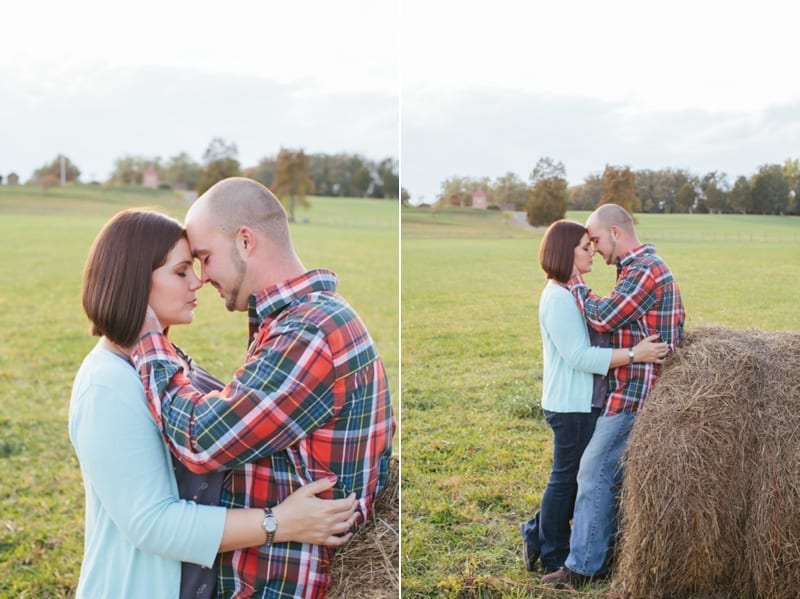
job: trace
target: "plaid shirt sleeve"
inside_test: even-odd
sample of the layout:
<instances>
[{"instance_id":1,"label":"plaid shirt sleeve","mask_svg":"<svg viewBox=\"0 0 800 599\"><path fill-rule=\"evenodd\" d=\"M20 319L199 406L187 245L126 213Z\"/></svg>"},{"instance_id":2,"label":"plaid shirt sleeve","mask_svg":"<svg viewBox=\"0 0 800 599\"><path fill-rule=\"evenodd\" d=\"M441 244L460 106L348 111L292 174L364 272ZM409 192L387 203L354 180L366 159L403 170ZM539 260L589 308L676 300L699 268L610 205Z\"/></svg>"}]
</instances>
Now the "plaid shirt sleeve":
<instances>
[{"instance_id":1,"label":"plaid shirt sleeve","mask_svg":"<svg viewBox=\"0 0 800 599\"><path fill-rule=\"evenodd\" d=\"M164 335L152 333L139 340L131 354L144 385L150 410L177 455L189 469L198 472L235 467L275 453L293 444L332 418L334 414L332 390L334 374L332 357L323 333L316 327L307 323L282 330L279 335L270 339L257 338L244 365L221 391L202 394L191 386L169 341Z\"/></svg>"},{"instance_id":2,"label":"plaid shirt sleeve","mask_svg":"<svg viewBox=\"0 0 800 599\"><path fill-rule=\"evenodd\" d=\"M657 303L657 283L650 269L633 267L627 268L623 277L618 280L609 298L602 298L593 293L579 274L571 278L568 285L576 300L580 309L590 326L601 332L612 332L641 319Z\"/></svg>"}]
</instances>

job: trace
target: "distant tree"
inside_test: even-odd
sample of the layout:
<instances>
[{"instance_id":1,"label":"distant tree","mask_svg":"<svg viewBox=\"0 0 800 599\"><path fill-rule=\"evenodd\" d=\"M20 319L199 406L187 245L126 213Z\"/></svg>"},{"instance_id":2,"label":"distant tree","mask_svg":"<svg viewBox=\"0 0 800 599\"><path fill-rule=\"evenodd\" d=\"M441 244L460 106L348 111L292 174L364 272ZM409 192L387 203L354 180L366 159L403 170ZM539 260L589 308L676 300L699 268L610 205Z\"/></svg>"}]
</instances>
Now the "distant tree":
<instances>
[{"instance_id":1,"label":"distant tree","mask_svg":"<svg viewBox=\"0 0 800 599\"><path fill-rule=\"evenodd\" d=\"M400 197L402 206L407 207L411 198L411 195L405 187L402 187L400 193Z\"/></svg>"},{"instance_id":2,"label":"distant tree","mask_svg":"<svg viewBox=\"0 0 800 599\"><path fill-rule=\"evenodd\" d=\"M513 210L524 210L526 206L528 187L514 172L509 171L504 175L496 178L491 189L492 202L501 207L507 205L513 206Z\"/></svg>"},{"instance_id":3,"label":"distant tree","mask_svg":"<svg viewBox=\"0 0 800 599\"><path fill-rule=\"evenodd\" d=\"M1 186L3 181L3 177L1 174L0 176L0 184Z\"/></svg>"},{"instance_id":4,"label":"distant tree","mask_svg":"<svg viewBox=\"0 0 800 599\"><path fill-rule=\"evenodd\" d=\"M11 172L8 176L7 181L7 185L11 186L16 185L19 183L19 177L17 173L15 172Z\"/></svg>"},{"instance_id":5,"label":"distant tree","mask_svg":"<svg viewBox=\"0 0 800 599\"><path fill-rule=\"evenodd\" d=\"M691 212L697 200L697 195L696 190L693 184L687 182L679 188L675 198L676 207L682 212Z\"/></svg>"},{"instance_id":6,"label":"distant tree","mask_svg":"<svg viewBox=\"0 0 800 599\"><path fill-rule=\"evenodd\" d=\"M568 205L568 186L566 178L566 172L563 163L554 161L548 157L541 157L529 176L529 180L531 184L526 207L528 223L534 226L546 226L557 220L565 217Z\"/></svg>"},{"instance_id":7,"label":"distant tree","mask_svg":"<svg viewBox=\"0 0 800 599\"><path fill-rule=\"evenodd\" d=\"M160 158L156 157L148 157L140 155L124 155L114 160L114 168L109 183L116 185L141 185L143 181L143 176L146 169L151 166L160 171Z\"/></svg>"},{"instance_id":8,"label":"distant tree","mask_svg":"<svg viewBox=\"0 0 800 599\"><path fill-rule=\"evenodd\" d=\"M783 169L779 164L761 166L753 178L751 186L753 207L757 213L768 214L784 214L787 210L789 204L790 194L789 184L783 175Z\"/></svg>"},{"instance_id":9,"label":"distant tree","mask_svg":"<svg viewBox=\"0 0 800 599\"><path fill-rule=\"evenodd\" d=\"M753 211L752 192L750 184L748 180L745 176L739 176L736 180L730 194L730 207L736 212L745 214Z\"/></svg>"},{"instance_id":10,"label":"distant tree","mask_svg":"<svg viewBox=\"0 0 800 599\"><path fill-rule=\"evenodd\" d=\"M60 154L51 162L43 166L35 171L33 175L33 181L43 186L47 183L46 187L51 187L59 184L61 180L62 156L64 159L65 182L75 182L79 180L80 174L80 170L71 162L69 158Z\"/></svg>"},{"instance_id":11,"label":"distant tree","mask_svg":"<svg viewBox=\"0 0 800 599\"><path fill-rule=\"evenodd\" d=\"M528 223L533 226L547 226L556 221L565 217L568 205L568 191L566 179L555 178L541 180L529 189L528 201L526 208Z\"/></svg>"},{"instance_id":12,"label":"distant tree","mask_svg":"<svg viewBox=\"0 0 800 599\"><path fill-rule=\"evenodd\" d=\"M198 194L202 194L219 181L226 178L241 175L241 168L238 159L238 149L235 143L228 144L223 138L213 138L203 156L203 166L199 174L196 190Z\"/></svg>"},{"instance_id":13,"label":"distant tree","mask_svg":"<svg viewBox=\"0 0 800 599\"><path fill-rule=\"evenodd\" d=\"M597 174L592 174L585 177L583 183L570 188L570 205L573 210L594 210L599 204L603 188L603 181L601 176Z\"/></svg>"},{"instance_id":14,"label":"distant tree","mask_svg":"<svg viewBox=\"0 0 800 599\"><path fill-rule=\"evenodd\" d=\"M659 170L644 170L636 171L636 192L641 202L643 212L656 212L671 213L675 211L675 196L682 185L692 180L691 174L682 169L663 169Z\"/></svg>"},{"instance_id":15,"label":"distant tree","mask_svg":"<svg viewBox=\"0 0 800 599\"><path fill-rule=\"evenodd\" d=\"M277 164L276 158L272 157L263 157L256 166L244 169L243 176L256 180L268 187L271 186L275 176Z\"/></svg>"},{"instance_id":16,"label":"distant tree","mask_svg":"<svg viewBox=\"0 0 800 599\"><path fill-rule=\"evenodd\" d=\"M789 186L790 192L790 198L787 208L787 212L791 214L800 214L800 160L796 159L786 159L783 165L783 174Z\"/></svg>"},{"instance_id":17,"label":"distant tree","mask_svg":"<svg viewBox=\"0 0 800 599\"><path fill-rule=\"evenodd\" d=\"M303 149L293 150L281 148L277 158L276 173L270 188L281 200L288 212L289 222L295 222L295 206L299 205L305 208L311 208L306 195L314 193L314 183L310 176L310 156L305 155ZM288 207L286 200L288 196Z\"/></svg>"},{"instance_id":18,"label":"distant tree","mask_svg":"<svg viewBox=\"0 0 800 599\"><path fill-rule=\"evenodd\" d=\"M360 155L339 153L334 155L322 154L316 154L310 155L310 177L314 183L315 193L322 195L345 197L356 195L351 188L351 184L354 174L362 167L370 168L370 163Z\"/></svg>"},{"instance_id":19,"label":"distant tree","mask_svg":"<svg viewBox=\"0 0 800 599\"><path fill-rule=\"evenodd\" d=\"M350 179L350 192L353 197L366 197L369 190L373 182L372 175L369 168L365 165L361 165L352 175Z\"/></svg>"},{"instance_id":20,"label":"distant tree","mask_svg":"<svg viewBox=\"0 0 800 599\"><path fill-rule=\"evenodd\" d=\"M186 152L182 152L170 158L160 170L159 177L162 182L174 186L185 186L186 189L195 189L199 180L201 167L199 163L195 162Z\"/></svg>"},{"instance_id":21,"label":"distant tree","mask_svg":"<svg viewBox=\"0 0 800 599\"><path fill-rule=\"evenodd\" d=\"M729 201L730 187L725 173L718 173L715 171L705 174L700 182L700 188L705 200L705 206L709 212L721 213L730 211Z\"/></svg>"},{"instance_id":22,"label":"distant tree","mask_svg":"<svg viewBox=\"0 0 800 599\"><path fill-rule=\"evenodd\" d=\"M58 187L60 184L60 177L53 173L46 171L42 173L34 176L34 181L39 187L42 194L46 194L49 189L53 187Z\"/></svg>"},{"instance_id":23,"label":"distant tree","mask_svg":"<svg viewBox=\"0 0 800 599\"><path fill-rule=\"evenodd\" d=\"M632 215L636 212L641 212L642 206L636 191L636 177L635 173L631 171L629 167L616 167L607 165L602 176L603 182L603 190L600 200L600 204L614 203L623 207Z\"/></svg>"},{"instance_id":24,"label":"distant tree","mask_svg":"<svg viewBox=\"0 0 800 599\"><path fill-rule=\"evenodd\" d=\"M322 196L331 196L336 195L333 191L333 182L331 179L331 162L329 154L320 153L310 155L310 175L315 185L315 193Z\"/></svg>"},{"instance_id":25,"label":"distant tree","mask_svg":"<svg viewBox=\"0 0 800 599\"><path fill-rule=\"evenodd\" d=\"M530 183L534 185L538 182L546 179L561 178L566 180L566 170L562 162L557 162L549 157L540 157L529 176Z\"/></svg>"},{"instance_id":26,"label":"distant tree","mask_svg":"<svg viewBox=\"0 0 800 599\"><path fill-rule=\"evenodd\" d=\"M400 189L398 165L398 160L391 158L385 158L376 165L377 177L380 182L380 188L382 193L382 197L395 199L399 197Z\"/></svg>"},{"instance_id":27,"label":"distant tree","mask_svg":"<svg viewBox=\"0 0 800 599\"><path fill-rule=\"evenodd\" d=\"M484 190L491 202L491 195L489 192L491 187L489 177L484 177L476 179L468 177L457 176L453 176L444 180L440 185L440 192L438 198L438 205L443 206L449 205L453 206L468 207L472 207L472 199L474 192L480 189Z\"/></svg>"}]
</instances>

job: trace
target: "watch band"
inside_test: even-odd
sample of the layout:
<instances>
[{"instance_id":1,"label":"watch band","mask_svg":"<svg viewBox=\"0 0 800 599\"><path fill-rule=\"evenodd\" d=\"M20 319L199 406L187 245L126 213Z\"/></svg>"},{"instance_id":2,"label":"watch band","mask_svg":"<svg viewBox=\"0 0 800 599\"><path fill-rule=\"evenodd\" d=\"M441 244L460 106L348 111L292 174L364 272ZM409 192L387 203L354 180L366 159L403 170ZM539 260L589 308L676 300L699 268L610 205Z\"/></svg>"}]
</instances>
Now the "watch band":
<instances>
[{"instance_id":1,"label":"watch band","mask_svg":"<svg viewBox=\"0 0 800 599\"><path fill-rule=\"evenodd\" d=\"M265 545L268 546L273 543L275 532L277 528L277 521L270 507L266 507L264 510L264 518L262 522L262 526L266 535Z\"/></svg>"},{"instance_id":2,"label":"watch band","mask_svg":"<svg viewBox=\"0 0 800 599\"><path fill-rule=\"evenodd\" d=\"M628 349L629 364L633 364L635 356L633 348L632 347Z\"/></svg>"}]
</instances>

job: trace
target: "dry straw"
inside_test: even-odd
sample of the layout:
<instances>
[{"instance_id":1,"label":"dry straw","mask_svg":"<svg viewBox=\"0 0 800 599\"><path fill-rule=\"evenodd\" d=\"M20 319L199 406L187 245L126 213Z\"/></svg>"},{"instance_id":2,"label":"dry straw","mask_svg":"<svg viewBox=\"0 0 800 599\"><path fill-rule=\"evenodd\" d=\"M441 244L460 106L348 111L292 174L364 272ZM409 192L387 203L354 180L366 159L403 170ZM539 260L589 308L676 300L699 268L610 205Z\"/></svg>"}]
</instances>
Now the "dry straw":
<instances>
[{"instance_id":1,"label":"dry straw","mask_svg":"<svg viewBox=\"0 0 800 599\"><path fill-rule=\"evenodd\" d=\"M390 462L389 477L385 487L375 501L373 512L367 522L347 545L337 551L331 563L331 586L328 592L329 599L376 599L395 598L399 596L399 464L397 458L393 457Z\"/></svg>"},{"instance_id":2,"label":"dry straw","mask_svg":"<svg viewBox=\"0 0 800 599\"><path fill-rule=\"evenodd\" d=\"M624 462L625 475L621 496L621 536L613 587L620 595L637 598L742 597L796 598L800 590L800 333L706 328L690 331L683 346L665 366L633 430Z\"/></svg>"}]
</instances>

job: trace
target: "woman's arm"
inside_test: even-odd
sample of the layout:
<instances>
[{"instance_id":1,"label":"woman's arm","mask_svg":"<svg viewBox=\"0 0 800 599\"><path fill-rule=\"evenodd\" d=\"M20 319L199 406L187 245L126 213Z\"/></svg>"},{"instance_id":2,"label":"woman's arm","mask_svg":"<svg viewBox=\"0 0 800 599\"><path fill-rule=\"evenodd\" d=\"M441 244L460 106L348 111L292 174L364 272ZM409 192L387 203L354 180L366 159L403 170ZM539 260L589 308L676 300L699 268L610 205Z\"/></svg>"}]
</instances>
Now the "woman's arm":
<instances>
[{"instance_id":1,"label":"woman's arm","mask_svg":"<svg viewBox=\"0 0 800 599\"><path fill-rule=\"evenodd\" d=\"M218 551L265 544L266 535L261 524L264 517L264 509L245 509L227 510L221 507L203 506L177 498L170 483L170 464L163 441L144 404L140 389L131 393L123 383L115 388L94 384L85 391L71 418L70 427L86 484L91 485L111 519L133 545L144 551L171 559L211 566ZM336 546L347 542L351 535L346 533L353 525L356 517L354 496L337 500L323 500L314 495L331 487L335 481L324 479L303 486L273 509L279 524L274 540L280 542L290 541Z\"/></svg>"},{"instance_id":2,"label":"woman's arm","mask_svg":"<svg viewBox=\"0 0 800 599\"><path fill-rule=\"evenodd\" d=\"M336 478L321 479L303 486L272 509L278 523L273 542L283 542L292 541L319 545L338 546L345 544L352 536L352 532L348 532L353 526L357 516L355 494L351 494L348 498L336 500L321 500L315 495L335 485ZM264 515L264 509L228 509L224 530L219 549L222 552L265 544L266 534L262 526Z\"/></svg>"}]
</instances>

